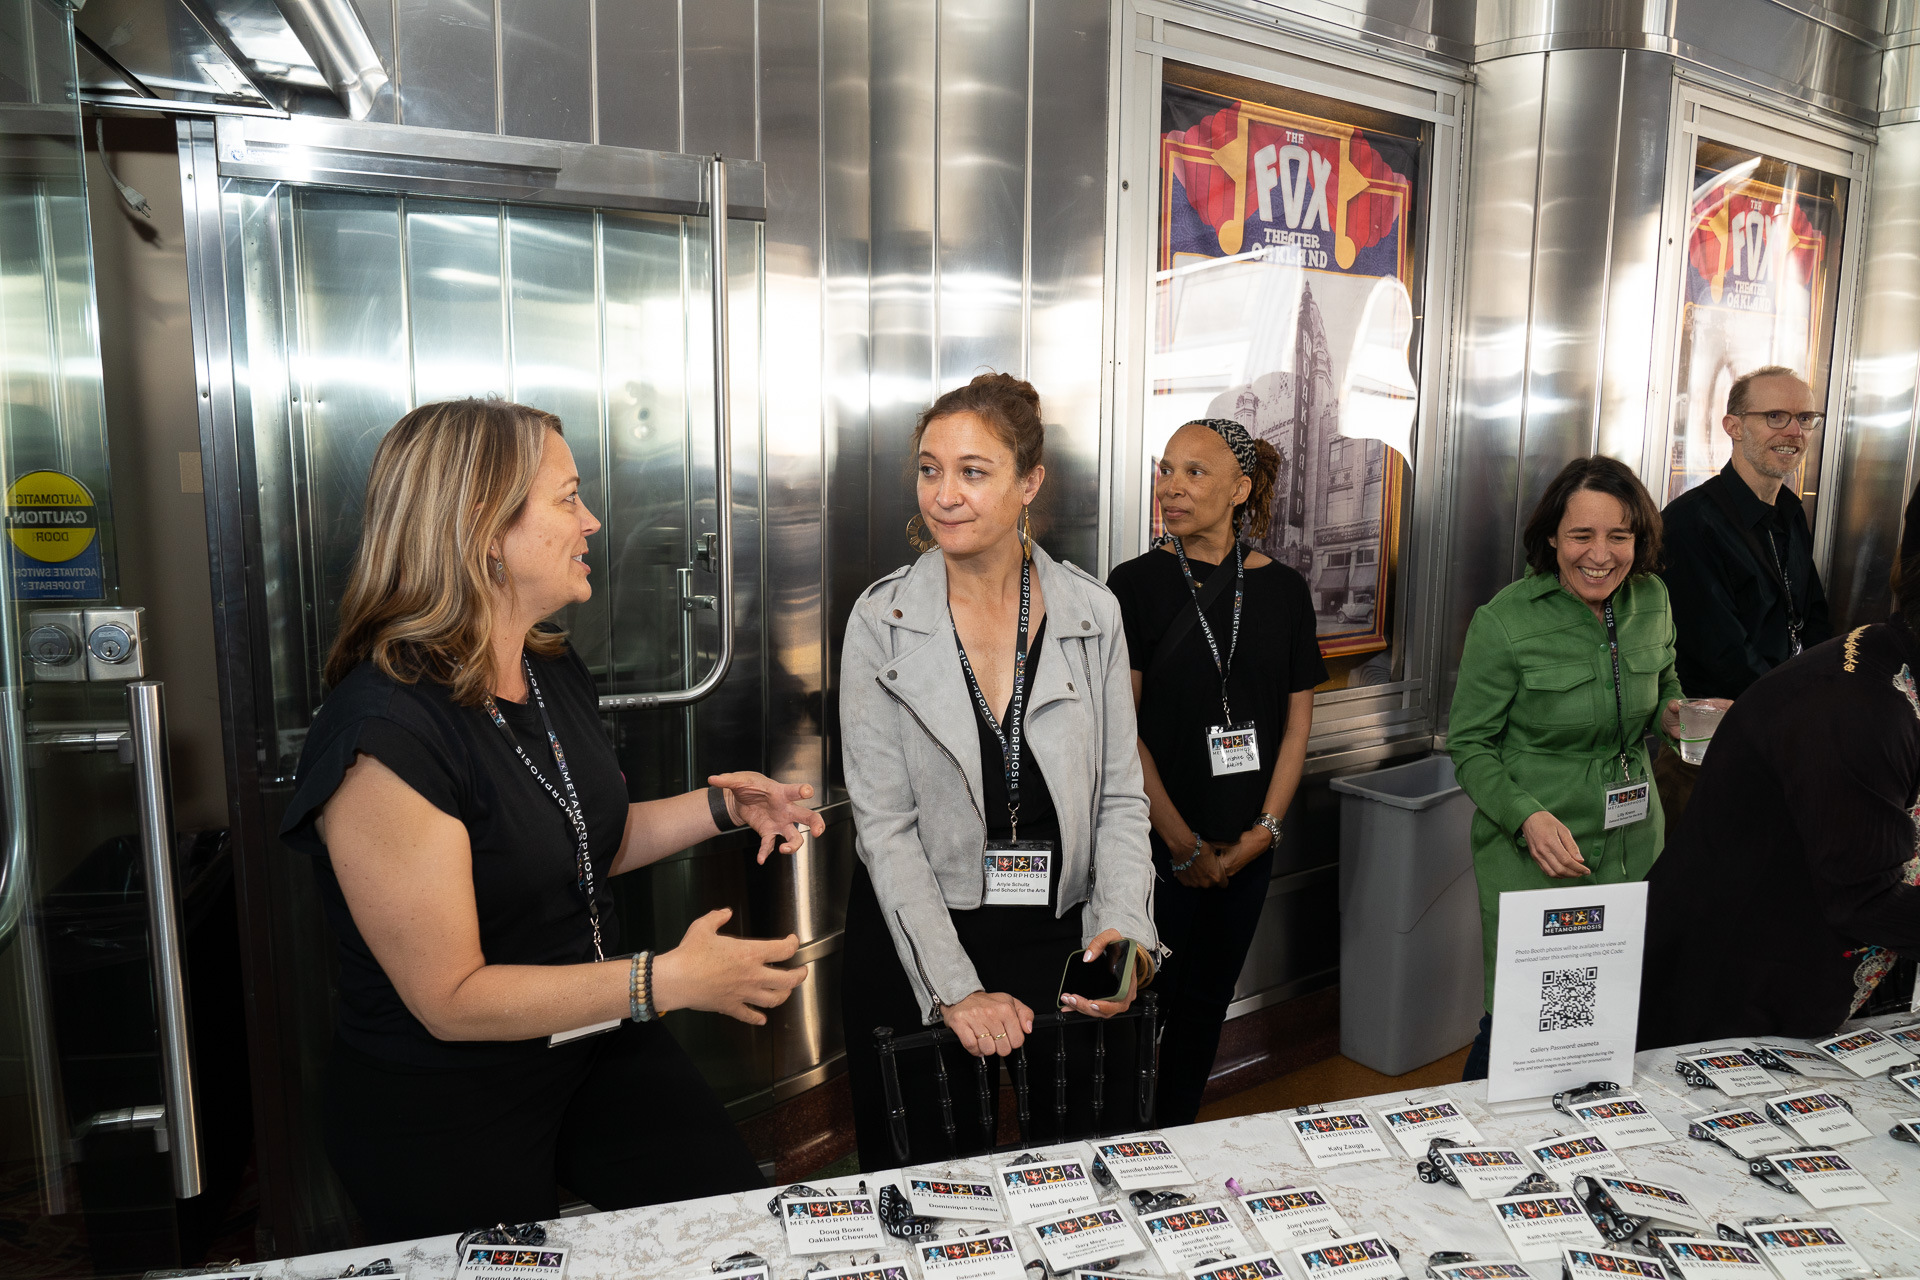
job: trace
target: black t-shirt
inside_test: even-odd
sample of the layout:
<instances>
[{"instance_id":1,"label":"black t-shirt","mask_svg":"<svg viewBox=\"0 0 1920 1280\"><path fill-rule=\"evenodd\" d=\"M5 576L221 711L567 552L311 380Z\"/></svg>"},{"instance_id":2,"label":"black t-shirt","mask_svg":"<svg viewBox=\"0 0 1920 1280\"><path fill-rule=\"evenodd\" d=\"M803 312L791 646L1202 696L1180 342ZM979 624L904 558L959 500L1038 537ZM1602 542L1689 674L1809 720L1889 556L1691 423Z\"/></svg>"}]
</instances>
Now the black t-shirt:
<instances>
[{"instance_id":1,"label":"black t-shirt","mask_svg":"<svg viewBox=\"0 0 1920 1280\"><path fill-rule=\"evenodd\" d=\"M328 696L308 735L280 832L287 846L315 857L326 914L340 946L339 1035L350 1046L376 1057L428 1067L506 1061L547 1052L546 1041L437 1041L408 1010L358 932L314 823L359 751L374 757L435 806L467 826L482 950L489 964L553 965L589 962L594 957L586 900L577 883L577 843L569 818L529 771L482 705L457 706L448 687L429 681L399 683L364 661ZM587 820L605 953L618 954L619 932L607 881L628 817L625 782L600 720L592 677L570 646L559 657L531 661ZM526 704L497 703L521 748L562 795L566 794L537 708L530 697Z\"/></svg>"},{"instance_id":2,"label":"black t-shirt","mask_svg":"<svg viewBox=\"0 0 1920 1280\"><path fill-rule=\"evenodd\" d=\"M1254 771L1214 777L1205 738L1208 728L1223 723L1219 676L1200 625L1193 623L1163 667L1145 678L1138 718L1140 736L1151 752L1169 799L1193 828L1208 841L1231 842L1251 827L1262 810L1286 724L1289 697L1328 679L1317 645L1317 624L1307 584L1298 572L1275 561L1247 571L1238 652L1230 673L1227 692L1235 721L1255 723L1262 767ZM1147 672L1166 632L1191 606L1192 598L1174 553L1156 549L1113 568L1107 583L1120 604L1132 668ZM1223 662L1231 645L1234 590L1230 582L1206 612ZM1232 560L1218 566L1189 559L1197 587L1214 572L1234 573Z\"/></svg>"},{"instance_id":3,"label":"black t-shirt","mask_svg":"<svg viewBox=\"0 0 1920 1280\"><path fill-rule=\"evenodd\" d=\"M975 700L975 721L980 749L983 784L982 807L989 840L1004 841L1012 838L1004 758L998 738ZM1018 834L1021 841L1048 841L1058 845L1059 831L1056 811L1045 776L1023 733L1021 748L1021 808ZM1022 719L1029 719L1035 678L1043 655L1047 619L1043 617L1039 627L1029 636L1029 660L1025 675L1027 700ZM1051 865L1057 883L1058 858Z\"/></svg>"}]
</instances>

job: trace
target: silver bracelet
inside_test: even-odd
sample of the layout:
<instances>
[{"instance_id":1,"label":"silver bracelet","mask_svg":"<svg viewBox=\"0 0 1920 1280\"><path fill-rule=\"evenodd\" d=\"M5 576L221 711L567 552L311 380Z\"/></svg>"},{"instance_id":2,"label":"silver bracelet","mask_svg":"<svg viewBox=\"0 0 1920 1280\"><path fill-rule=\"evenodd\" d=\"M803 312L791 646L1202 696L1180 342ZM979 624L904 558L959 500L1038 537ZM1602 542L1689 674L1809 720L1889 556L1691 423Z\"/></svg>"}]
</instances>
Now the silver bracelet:
<instances>
[{"instance_id":1,"label":"silver bracelet","mask_svg":"<svg viewBox=\"0 0 1920 1280\"><path fill-rule=\"evenodd\" d=\"M1270 848L1277 848L1282 840L1282 829L1280 821L1275 815L1263 812L1257 818L1256 825L1263 827L1268 831L1271 837Z\"/></svg>"}]
</instances>

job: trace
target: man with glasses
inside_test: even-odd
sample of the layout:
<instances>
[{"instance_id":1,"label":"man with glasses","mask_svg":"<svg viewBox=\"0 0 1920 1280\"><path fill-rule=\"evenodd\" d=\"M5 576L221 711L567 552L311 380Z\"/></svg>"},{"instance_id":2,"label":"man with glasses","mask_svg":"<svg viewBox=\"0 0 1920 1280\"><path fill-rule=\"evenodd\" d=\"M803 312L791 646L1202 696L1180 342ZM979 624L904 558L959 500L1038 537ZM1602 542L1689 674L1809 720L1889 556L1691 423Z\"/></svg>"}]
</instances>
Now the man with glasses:
<instances>
[{"instance_id":1,"label":"man with glasses","mask_svg":"<svg viewBox=\"0 0 1920 1280\"><path fill-rule=\"evenodd\" d=\"M1787 367L1767 366L1742 375L1732 383L1722 425L1733 443L1732 458L1719 474L1673 500L1663 512L1665 579L1677 635L1676 670L1683 689L1690 698L1736 698L1756 680L1806 648L1831 638L1827 603L1813 560L1812 535L1793 483L1825 422L1808 383ZM1671 829L1687 801L1697 769L1665 751L1654 768Z\"/></svg>"}]
</instances>

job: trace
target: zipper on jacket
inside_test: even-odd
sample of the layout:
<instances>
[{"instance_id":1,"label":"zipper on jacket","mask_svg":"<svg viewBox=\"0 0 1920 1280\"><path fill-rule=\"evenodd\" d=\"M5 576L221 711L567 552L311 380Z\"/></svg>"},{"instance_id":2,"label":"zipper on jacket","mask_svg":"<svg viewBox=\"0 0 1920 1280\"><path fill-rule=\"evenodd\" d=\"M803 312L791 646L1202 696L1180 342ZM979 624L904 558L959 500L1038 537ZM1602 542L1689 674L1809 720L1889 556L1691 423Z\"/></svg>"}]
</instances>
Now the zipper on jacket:
<instances>
[{"instance_id":1,"label":"zipper on jacket","mask_svg":"<svg viewBox=\"0 0 1920 1280\"><path fill-rule=\"evenodd\" d=\"M933 1000L926 1019L928 1025L941 1021L938 1010L944 1004L925 970L916 946L902 914L896 909L896 920L900 926L902 937L906 939L917 971L924 986Z\"/></svg>"},{"instance_id":2,"label":"zipper on jacket","mask_svg":"<svg viewBox=\"0 0 1920 1280\"><path fill-rule=\"evenodd\" d=\"M1096 763L1088 830L1088 846L1087 901L1090 903L1097 873L1097 860L1095 856L1097 826L1104 786L1104 740L1105 724L1099 709L1093 705L1094 684L1087 649L1090 641L1083 636L1080 647L1084 680L1088 691L1087 700L1100 728L1100 754Z\"/></svg>"},{"instance_id":3,"label":"zipper on jacket","mask_svg":"<svg viewBox=\"0 0 1920 1280\"><path fill-rule=\"evenodd\" d=\"M983 812L971 789L971 784L960 761L953 754L928 727L913 708L890 689L885 689L888 694L916 723L928 737L954 765L960 775L970 803L981 826L979 858L981 893L983 900L987 889L984 859L987 830Z\"/></svg>"}]
</instances>

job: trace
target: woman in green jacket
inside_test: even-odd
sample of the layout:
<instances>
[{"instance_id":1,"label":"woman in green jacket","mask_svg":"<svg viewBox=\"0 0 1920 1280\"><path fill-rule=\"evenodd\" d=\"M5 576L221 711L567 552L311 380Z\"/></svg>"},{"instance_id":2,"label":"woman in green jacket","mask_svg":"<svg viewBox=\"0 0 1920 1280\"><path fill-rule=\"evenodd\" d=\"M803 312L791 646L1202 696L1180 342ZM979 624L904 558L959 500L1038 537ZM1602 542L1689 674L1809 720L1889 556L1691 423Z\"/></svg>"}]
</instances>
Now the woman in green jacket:
<instances>
[{"instance_id":1,"label":"woman in green jacket","mask_svg":"<svg viewBox=\"0 0 1920 1280\"><path fill-rule=\"evenodd\" d=\"M1481 905L1487 1010L1492 1010L1500 893L1576 883L1614 883L1644 879L1663 846L1664 824L1657 789L1647 786L1644 817L1607 826L1608 792L1652 777L1644 737L1657 727L1670 739L1678 732L1678 700L1683 696L1675 671L1675 634L1665 585L1657 575L1662 527L1658 508L1632 471L1614 459L1598 456L1571 461L1550 484L1522 534L1529 571L1476 611L1467 636L1450 716L1447 742L1459 783L1475 803L1472 844ZM1490 1037L1491 1013L1482 1022L1463 1079L1485 1078Z\"/></svg>"}]
</instances>

